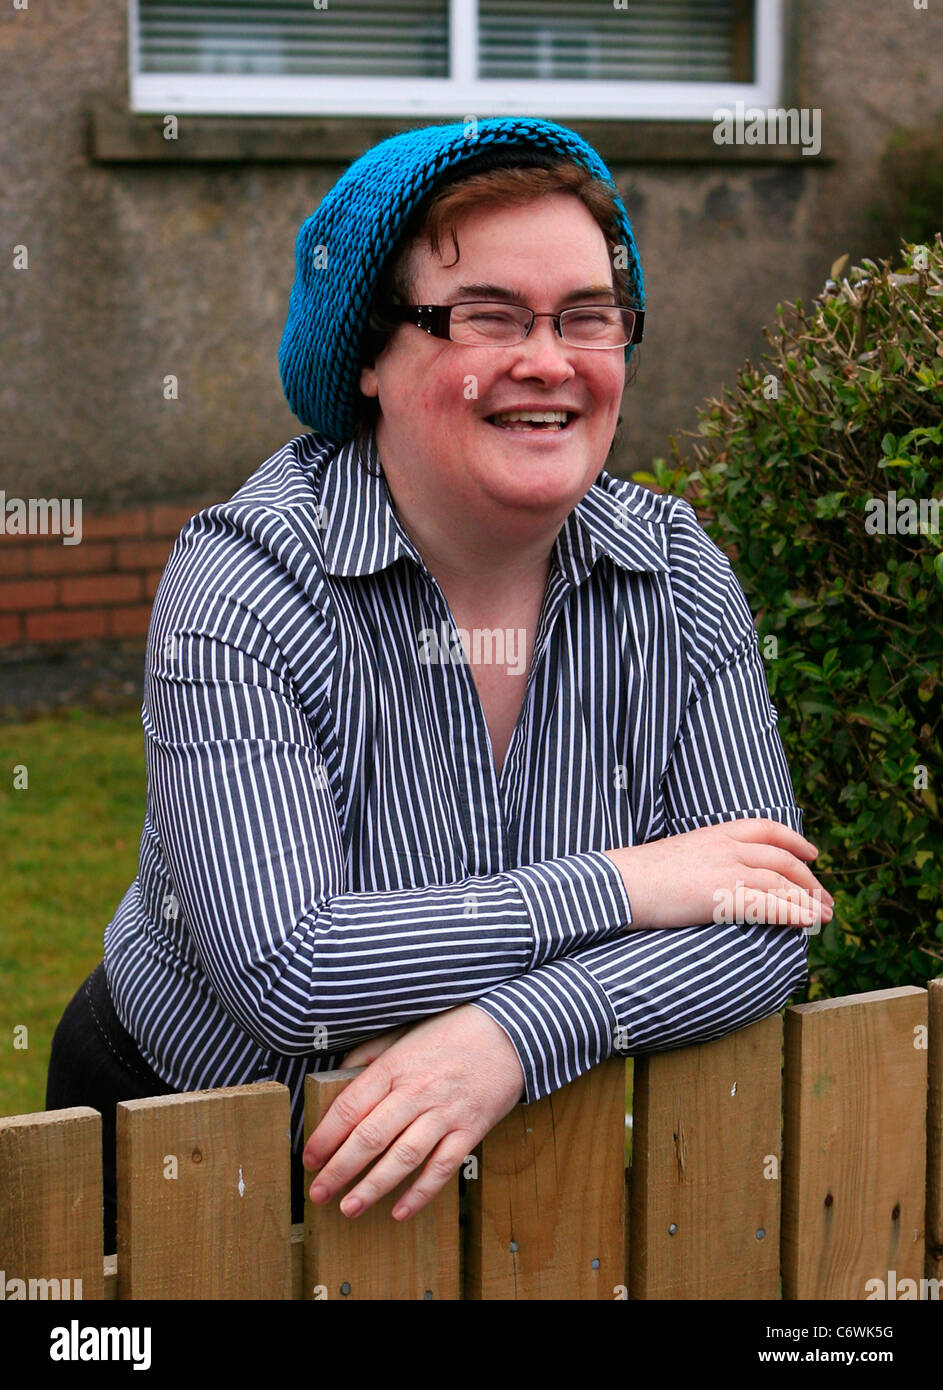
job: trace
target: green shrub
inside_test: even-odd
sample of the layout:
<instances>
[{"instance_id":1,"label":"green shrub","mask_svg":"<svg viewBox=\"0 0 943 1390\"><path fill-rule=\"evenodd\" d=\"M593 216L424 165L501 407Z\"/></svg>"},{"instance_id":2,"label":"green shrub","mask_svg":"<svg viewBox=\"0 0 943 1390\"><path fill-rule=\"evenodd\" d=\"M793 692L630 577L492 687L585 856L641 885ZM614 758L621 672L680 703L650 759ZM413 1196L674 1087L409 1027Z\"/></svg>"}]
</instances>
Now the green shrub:
<instances>
[{"instance_id":1,"label":"green shrub","mask_svg":"<svg viewBox=\"0 0 943 1390\"><path fill-rule=\"evenodd\" d=\"M943 957L943 765L940 746L943 711L943 448L943 241L938 233L933 246L904 245L900 269L866 260L843 277L844 257L813 304L778 307L778 332L766 332L765 371L746 363L733 388L701 408L692 469L672 440L673 456L635 479L689 497L714 540L729 554L755 614L770 689L807 834L821 848L814 870L836 897L836 917L810 941L810 998L923 982L941 973Z\"/></svg>"}]
</instances>

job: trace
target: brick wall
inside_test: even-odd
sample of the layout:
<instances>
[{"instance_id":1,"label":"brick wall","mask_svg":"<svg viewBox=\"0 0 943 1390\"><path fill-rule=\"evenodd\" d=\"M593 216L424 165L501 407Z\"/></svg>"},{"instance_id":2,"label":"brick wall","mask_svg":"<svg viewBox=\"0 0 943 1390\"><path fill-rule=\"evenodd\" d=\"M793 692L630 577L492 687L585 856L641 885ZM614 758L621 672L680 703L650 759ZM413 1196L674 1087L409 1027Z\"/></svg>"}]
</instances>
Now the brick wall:
<instances>
[{"instance_id":1,"label":"brick wall","mask_svg":"<svg viewBox=\"0 0 943 1390\"><path fill-rule=\"evenodd\" d=\"M202 496L188 501L156 504L118 513L97 513L83 506L80 544L64 545L61 535L0 535L0 650L23 645L64 644L95 638L132 638L146 635L153 597L171 549L181 529L193 514L221 498Z\"/></svg>"}]
</instances>

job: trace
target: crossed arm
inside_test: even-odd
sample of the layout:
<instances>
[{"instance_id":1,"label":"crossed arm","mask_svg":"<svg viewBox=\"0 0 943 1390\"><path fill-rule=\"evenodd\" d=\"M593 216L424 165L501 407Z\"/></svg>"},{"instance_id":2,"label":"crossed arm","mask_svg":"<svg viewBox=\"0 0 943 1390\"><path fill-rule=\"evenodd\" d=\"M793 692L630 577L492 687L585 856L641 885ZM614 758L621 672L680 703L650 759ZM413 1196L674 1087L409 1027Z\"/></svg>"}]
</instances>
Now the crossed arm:
<instances>
[{"instance_id":1,"label":"crossed arm","mask_svg":"<svg viewBox=\"0 0 943 1390\"><path fill-rule=\"evenodd\" d=\"M705 912L674 924L679 930L631 930L632 904L618 869L598 850L467 882L391 893L345 893L339 827L314 738L276 646L262 623L238 601L218 595L211 621L157 603L144 716L154 818L200 962L227 1012L261 1047L290 1055L310 1053L316 1027L328 1026L332 1052L354 1045L348 1063L370 1063L333 1105L306 1147L305 1159L321 1166L315 1199L329 1200L372 1160L382 1156L345 1202L372 1203L426 1163L396 1214L411 1215L434 1196L488 1130L521 1099L535 1101L609 1056L621 1029L626 1053L678 1046L731 1031L779 1008L805 976L805 937L779 926L716 925ZM741 598L739 620L749 631L716 665L689 701L664 783L665 837L746 817L799 830L800 823L747 608ZM472 926L461 915L470 882L479 908ZM408 992L399 988L406 959L416 962Z\"/></svg>"},{"instance_id":2,"label":"crossed arm","mask_svg":"<svg viewBox=\"0 0 943 1390\"><path fill-rule=\"evenodd\" d=\"M781 925L712 922L668 930L640 930L584 947L493 988L472 1003L358 1046L343 1061L366 1068L335 1102L305 1146L305 1165L316 1172L312 1200L328 1202L377 1159L340 1204L346 1215L356 1216L426 1163L393 1211L394 1219L406 1220L430 1201L460 1167L465 1156L518 1101L540 1099L619 1050L635 1054L685 1045L723 1035L777 1011L806 979L807 936ZM688 709L666 779L667 836L686 836L695 829L746 818L778 823L801 835L802 825L752 629L735 653L719 667ZM687 874L698 878L696 837L689 837ZM758 824L752 841L777 842L775 829ZM739 852L750 862L750 843Z\"/></svg>"}]
</instances>

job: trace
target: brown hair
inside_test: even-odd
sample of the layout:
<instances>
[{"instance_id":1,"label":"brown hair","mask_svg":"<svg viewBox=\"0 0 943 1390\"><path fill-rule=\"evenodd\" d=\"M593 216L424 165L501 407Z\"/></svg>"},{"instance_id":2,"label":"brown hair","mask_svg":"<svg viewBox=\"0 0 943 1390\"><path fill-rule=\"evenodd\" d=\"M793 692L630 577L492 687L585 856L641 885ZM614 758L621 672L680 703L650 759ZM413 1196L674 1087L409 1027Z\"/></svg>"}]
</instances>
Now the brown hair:
<instances>
[{"instance_id":1,"label":"brown hair","mask_svg":"<svg viewBox=\"0 0 943 1390\"><path fill-rule=\"evenodd\" d=\"M360 350L360 367L373 364L397 325L382 314L385 303L408 302L412 294L413 251L423 241L438 255L445 237L451 237L456 263L460 256L455 223L467 212L485 207L527 203L550 194L564 192L579 197L603 231L612 264L616 302L626 307L639 307L627 271L617 270L613 261L620 244L616 210L610 186L573 161L556 159L466 173L439 187L417 207L381 271L368 314ZM367 470L368 444L380 413L377 398L364 396L358 389L355 405L355 440L361 463Z\"/></svg>"}]
</instances>

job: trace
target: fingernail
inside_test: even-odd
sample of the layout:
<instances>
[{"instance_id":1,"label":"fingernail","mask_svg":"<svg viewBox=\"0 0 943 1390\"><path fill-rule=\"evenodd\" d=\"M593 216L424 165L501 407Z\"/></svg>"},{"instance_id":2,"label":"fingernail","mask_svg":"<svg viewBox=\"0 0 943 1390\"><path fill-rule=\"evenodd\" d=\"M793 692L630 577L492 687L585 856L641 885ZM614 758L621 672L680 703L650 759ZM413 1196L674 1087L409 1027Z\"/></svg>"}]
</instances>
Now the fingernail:
<instances>
[{"instance_id":1,"label":"fingernail","mask_svg":"<svg viewBox=\"0 0 943 1390\"><path fill-rule=\"evenodd\" d=\"M323 1201L328 1196L328 1191L325 1185L317 1183L312 1186L309 1194L312 1201L317 1202Z\"/></svg>"},{"instance_id":2,"label":"fingernail","mask_svg":"<svg viewBox=\"0 0 943 1390\"><path fill-rule=\"evenodd\" d=\"M410 1214L408 1206L402 1205L397 1205L391 1213L393 1218L399 1221L406 1219Z\"/></svg>"},{"instance_id":3,"label":"fingernail","mask_svg":"<svg viewBox=\"0 0 943 1390\"><path fill-rule=\"evenodd\" d=\"M355 1216L362 1210L363 1206L362 1200L356 1197L346 1197L340 1205L340 1208L346 1216Z\"/></svg>"},{"instance_id":4,"label":"fingernail","mask_svg":"<svg viewBox=\"0 0 943 1390\"><path fill-rule=\"evenodd\" d=\"M833 912L831 907L825 904L822 909L822 914L823 920L829 920L833 917Z\"/></svg>"}]
</instances>

